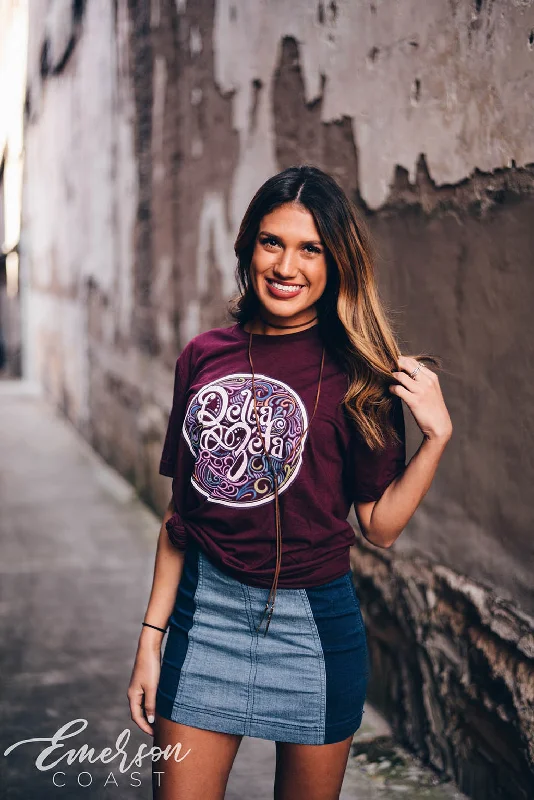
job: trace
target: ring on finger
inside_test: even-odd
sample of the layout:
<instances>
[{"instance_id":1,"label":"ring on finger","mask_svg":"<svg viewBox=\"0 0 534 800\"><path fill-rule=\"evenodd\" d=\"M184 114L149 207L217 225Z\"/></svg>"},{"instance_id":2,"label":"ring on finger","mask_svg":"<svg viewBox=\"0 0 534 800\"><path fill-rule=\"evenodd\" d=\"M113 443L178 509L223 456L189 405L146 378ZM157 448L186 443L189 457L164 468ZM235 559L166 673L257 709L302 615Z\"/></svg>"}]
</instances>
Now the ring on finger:
<instances>
[{"instance_id":1,"label":"ring on finger","mask_svg":"<svg viewBox=\"0 0 534 800\"><path fill-rule=\"evenodd\" d=\"M416 375L420 370L423 365L422 364L418 362L418 366L409 374L410 378L414 379Z\"/></svg>"}]
</instances>

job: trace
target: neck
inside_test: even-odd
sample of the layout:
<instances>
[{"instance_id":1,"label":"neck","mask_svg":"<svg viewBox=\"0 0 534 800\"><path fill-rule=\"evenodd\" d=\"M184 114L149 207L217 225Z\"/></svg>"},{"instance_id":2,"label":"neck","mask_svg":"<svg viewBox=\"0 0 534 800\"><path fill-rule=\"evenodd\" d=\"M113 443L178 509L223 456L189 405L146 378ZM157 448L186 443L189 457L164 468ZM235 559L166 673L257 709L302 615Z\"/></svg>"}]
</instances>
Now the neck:
<instances>
[{"instance_id":1,"label":"neck","mask_svg":"<svg viewBox=\"0 0 534 800\"><path fill-rule=\"evenodd\" d=\"M303 330L308 327L312 327L316 324L317 316L312 314L306 321L294 324L281 324L267 320L260 314L258 314L257 318L247 324L250 332L266 335L277 335L275 330Z\"/></svg>"}]
</instances>

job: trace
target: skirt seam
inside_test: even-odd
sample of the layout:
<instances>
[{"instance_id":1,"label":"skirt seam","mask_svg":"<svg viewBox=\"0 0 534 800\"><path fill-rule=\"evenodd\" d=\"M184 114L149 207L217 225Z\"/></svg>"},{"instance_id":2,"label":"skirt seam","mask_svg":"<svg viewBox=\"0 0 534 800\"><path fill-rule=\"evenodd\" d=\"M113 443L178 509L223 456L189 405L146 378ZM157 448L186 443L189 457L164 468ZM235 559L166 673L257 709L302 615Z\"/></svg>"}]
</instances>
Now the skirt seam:
<instances>
[{"instance_id":1,"label":"skirt seam","mask_svg":"<svg viewBox=\"0 0 534 800\"><path fill-rule=\"evenodd\" d=\"M300 589L299 592L310 626L316 646L319 663L319 669L321 686L320 697L320 718L319 729L324 732L326 729L326 667L323 649L319 633L313 614L307 593L305 589Z\"/></svg>"},{"instance_id":2,"label":"skirt seam","mask_svg":"<svg viewBox=\"0 0 534 800\"><path fill-rule=\"evenodd\" d=\"M193 614L193 623L191 628L187 633L187 639L188 641L186 655L180 671L180 676L173 705L173 714L175 709L181 705L180 699L183 693L185 684L187 680L187 670L192 658L193 652L195 649L195 637L191 638L191 633L198 629L202 609L199 601L200 593L199 589L202 589L202 568L200 555L201 551L199 549L196 553L197 571L197 581L193 595L193 602L195 606Z\"/></svg>"},{"instance_id":3,"label":"skirt seam","mask_svg":"<svg viewBox=\"0 0 534 800\"><path fill-rule=\"evenodd\" d=\"M254 696L254 690L257 667L257 662L255 665L254 650L254 637L251 636L249 651L249 658L250 662L249 673L249 678L247 682L247 704L246 713L244 719L245 731L245 735L250 735L249 732L253 714ZM249 621L249 625L253 625L253 617L252 610L248 588L245 584L241 583L247 617Z\"/></svg>"}]
</instances>

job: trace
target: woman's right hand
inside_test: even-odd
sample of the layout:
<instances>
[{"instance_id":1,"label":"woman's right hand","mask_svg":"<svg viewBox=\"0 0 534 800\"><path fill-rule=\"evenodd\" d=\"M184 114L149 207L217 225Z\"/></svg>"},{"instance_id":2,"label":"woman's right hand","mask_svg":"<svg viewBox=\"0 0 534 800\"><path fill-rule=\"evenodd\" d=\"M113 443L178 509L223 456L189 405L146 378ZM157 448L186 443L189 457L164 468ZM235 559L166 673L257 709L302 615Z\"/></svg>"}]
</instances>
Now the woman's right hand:
<instances>
[{"instance_id":1,"label":"woman's right hand","mask_svg":"<svg viewBox=\"0 0 534 800\"><path fill-rule=\"evenodd\" d=\"M161 524L155 559L153 583L144 619L151 621L141 628L135 661L127 693L130 707L131 718L144 733L154 736L153 724L155 717L156 695L161 669L161 648L164 635L162 628L166 629L175 603L183 569L185 552L174 547L169 538L166 523L175 512L174 501L171 497Z\"/></svg>"},{"instance_id":2,"label":"woman's right hand","mask_svg":"<svg viewBox=\"0 0 534 800\"><path fill-rule=\"evenodd\" d=\"M161 668L161 635L157 638L149 638L144 636L144 630L140 638L131 678L127 693L130 707L131 719L147 734L154 736L152 725L155 717L156 694Z\"/></svg>"}]
</instances>

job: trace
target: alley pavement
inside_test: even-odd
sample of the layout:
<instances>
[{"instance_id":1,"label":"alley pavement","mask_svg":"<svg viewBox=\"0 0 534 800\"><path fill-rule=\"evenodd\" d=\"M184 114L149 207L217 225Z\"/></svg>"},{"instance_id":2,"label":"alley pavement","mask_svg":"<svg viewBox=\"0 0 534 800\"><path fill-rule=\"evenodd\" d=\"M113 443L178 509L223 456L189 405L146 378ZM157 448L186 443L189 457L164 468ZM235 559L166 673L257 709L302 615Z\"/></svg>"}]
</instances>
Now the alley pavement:
<instances>
[{"instance_id":1,"label":"alley pavement","mask_svg":"<svg viewBox=\"0 0 534 800\"><path fill-rule=\"evenodd\" d=\"M98 754L105 748L115 749L118 736L126 730L124 746L129 764L142 744L148 749L153 741L131 721L126 695L142 620L150 590L157 537L161 522L137 497L131 487L99 458L60 413L48 405L35 386L25 382L0 380L0 620L1 630L0 671L0 797L8 799L97 798L128 800L151 798L150 764L121 773L117 757L108 765L88 760L67 764L64 751L86 745ZM457 800L463 796L449 783L438 784L435 776L395 749L383 747L381 755L371 761L365 753L364 739L389 742L384 722L369 708L355 740L361 743L348 762L341 800L374 800L397 797ZM268 800L273 794L275 743L244 736L230 776L226 796L227 800ZM38 760L62 727L69 738L40 764ZM57 767L44 769L55 761Z\"/></svg>"}]
</instances>

